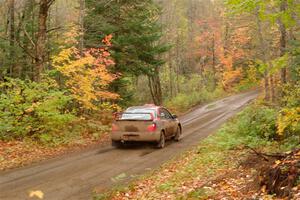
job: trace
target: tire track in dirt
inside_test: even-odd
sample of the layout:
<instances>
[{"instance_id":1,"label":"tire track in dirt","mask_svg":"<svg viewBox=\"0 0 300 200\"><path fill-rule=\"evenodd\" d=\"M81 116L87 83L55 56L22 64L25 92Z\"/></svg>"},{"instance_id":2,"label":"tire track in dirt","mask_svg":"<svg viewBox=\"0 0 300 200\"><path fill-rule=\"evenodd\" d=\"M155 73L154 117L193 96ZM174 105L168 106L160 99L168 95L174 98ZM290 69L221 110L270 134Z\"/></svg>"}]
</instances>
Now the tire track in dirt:
<instances>
[{"instance_id":1,"label":"tire track in dirt","mask_svg":"<svg viewBox=\"0 0 300 200\"><path fill-rule=\"evenodd\" d=\"M151 169L155 169L165 162L182 152L198 144L200 140L215 132L222 124L245 106L250 101L256 98L259 93L257 90L225 98L201 107L197 108L180 118L183 125L183 135L182 140L178 143L168 142L166 148L159 150L154 149L148 145L140 145L129 147L122 149L117 149L110 147L101 147L89 151L63 157L63 158L51 160L32 166L0 173L0 200L22 200L29 199L28 196L29 191L41 190L44 194L44 200L77 199L89 199L91 196L91 192L95 187L98 190L106 189L114 185L123 184L137 175L142 174Z\"/></svg>"}]
</instances>

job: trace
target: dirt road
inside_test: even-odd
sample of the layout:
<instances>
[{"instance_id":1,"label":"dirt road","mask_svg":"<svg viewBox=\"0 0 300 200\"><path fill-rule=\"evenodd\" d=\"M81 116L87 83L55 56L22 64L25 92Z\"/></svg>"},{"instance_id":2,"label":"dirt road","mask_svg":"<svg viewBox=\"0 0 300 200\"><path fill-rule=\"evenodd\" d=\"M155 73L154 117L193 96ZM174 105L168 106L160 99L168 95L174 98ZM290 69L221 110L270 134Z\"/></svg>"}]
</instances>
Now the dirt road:
<instances>
[{"instance_id":1,"label":"dirt road","mask_svg":"<svg viewBox=\"0 0 300 200\"><path fill-rule=\"evenodd\" d=\"M247 93L231 96L198 108L180 118L183 125L183 138L180 143L168 142L166 148L159 150L155 149L150 146L134 146L123 149L116 149L109 146L91 150L57 159L52 160L24 168L0 173L0 200L15 200L34 199L29 197L30 191L42 191L46 200L51 200L70 199L74 200L81 199L90 199L92 191L95 187L99 190L107 188L117 184L121 184L146 171L156 168L163 163L187 149L198 144L200 140L217 130L227 119L231 117L240 110L250 101L256 98L259 93L255 90Z\"/></svg>"}]
</instances>

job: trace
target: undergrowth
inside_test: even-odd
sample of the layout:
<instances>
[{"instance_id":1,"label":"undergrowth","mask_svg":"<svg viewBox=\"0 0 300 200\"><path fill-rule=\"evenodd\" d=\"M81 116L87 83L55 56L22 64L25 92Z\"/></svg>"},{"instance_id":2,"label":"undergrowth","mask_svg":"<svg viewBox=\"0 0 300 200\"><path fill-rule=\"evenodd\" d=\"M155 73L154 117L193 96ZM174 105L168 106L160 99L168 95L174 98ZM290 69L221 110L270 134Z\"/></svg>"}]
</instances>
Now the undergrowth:
<instances>
[{"instance_id":1,"label":"undergrowth","mask_svg":"<svg viewBox=\"0 0 300 200\"><path fill-rule=\"evenodd\" d=\"M210 136L202 141L197 147L175 158L168 163L164 165L159 169L140 178L129 186L121 189L113 190L107 193L95 195L95 199L99 200L106 199L120 199L125 194L129 195L134 199L140 195L146 199L153 199L156 197L162 199L164 195L169 195L175 199L204 199L214 194L214 191L200 186L197 190L193 190L186 193L182 191L182 187L186 185L192 186L195 182L200 182L204 184L213 177L217 172L237 167L241 160L245 158L245 154L249 153L247 146L258 149L265 152L269 152L288 151L298 146L299 142L299 138L295 137L291 137L280 140L276 137L276 125L275 125L277 110L266 106L255 103L249 106L228 122L215 134ZM138 190L142 190L141 194L137 194Z\"/></svg>"},{"instance_id":2,"label":"undergrowth","mask_svg":"<svg viewBox=\"0 0 300 200\"><path fill-rule=\"evenodd\" d=\"M103 119L111 117L111 112L107 112L103 109L97 111L98 115L91 115L91 111L87 117L82 114L79 115L79 109L75 108L76 103L67 90L57 89L57 84L54 80L48 79L41 83L33 82L29 80L25 81L17 79L9 79L5 82L0 84L0 141L29 141L45 145L55 146L56 145L71 143L76 140L77 141L91 133L90 137L99 137L103 133L109 131L108 124L106 121L110 121L112 119ZM109 108L107 105L105 108Z\"/></svg>"},{"instance_id":3,"label":"undergrowth","mask_svg":"<svg viewBox=\"0 0 300 200\"><path fill-rule=\"evenodd\" d=\"M171 110L176 113L183 113L192 108L200 104L201 104L214 100L218 98L223 97L227 94L226 93L222 88L218 88L212 92L207 90L208 89L201 89L201 91L192 91L185 93L180 93L171 99L165 101L165 106Z\"/></svg>"}]
</instances>

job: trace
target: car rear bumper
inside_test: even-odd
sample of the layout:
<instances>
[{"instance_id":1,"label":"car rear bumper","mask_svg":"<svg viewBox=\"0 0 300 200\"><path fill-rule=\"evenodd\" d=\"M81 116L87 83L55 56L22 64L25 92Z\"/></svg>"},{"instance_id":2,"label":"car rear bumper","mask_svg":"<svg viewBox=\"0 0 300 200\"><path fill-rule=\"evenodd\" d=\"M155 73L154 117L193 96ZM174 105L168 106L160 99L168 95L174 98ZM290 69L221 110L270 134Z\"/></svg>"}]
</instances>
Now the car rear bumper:
<instances>
[{"instance_id":1,"label":"car rear bumper","mask_svg":"<svg viewBox=\"0 0 300 200\"><path fill-rule=\"evenodd\" d=\"M155 142L160 140L160 132L112 132L111 135L111 139L114 141L136 141Z\"/></svg>"}]
</instances>

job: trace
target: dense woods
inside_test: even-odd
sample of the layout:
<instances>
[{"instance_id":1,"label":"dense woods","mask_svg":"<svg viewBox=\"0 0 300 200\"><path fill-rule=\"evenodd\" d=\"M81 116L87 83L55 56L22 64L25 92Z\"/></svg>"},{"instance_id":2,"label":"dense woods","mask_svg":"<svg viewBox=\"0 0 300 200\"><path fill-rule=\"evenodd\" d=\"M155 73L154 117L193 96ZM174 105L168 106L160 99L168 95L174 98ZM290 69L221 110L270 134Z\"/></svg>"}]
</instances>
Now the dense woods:
<instances>
[{"instance_id":1,"label":"dense woods","mask_svg":"<svg viewBox=\"0 0 300 200\"><path fill-rule=\"evenodd\" d=\"M43 154L47 148L67 148L72 145L88 144L101 140L107 136L114 113L133 105L153 104L162 105L179 115L198 105L235 93L239 93L250 90L260 90L262 95L258 99L220 130L218 134L202 144L197 152L188 155L181 167L183 172L177 177L187 177L190 182L191 167L200 166L204 163L212 163L215 171L220 160L227 164L222 157L243 157L247 148L268 160L269 169L263 173L265 191L285 197L298 190L292 189L298 184L299 192L300 103L300 0L0 0L0 169L8 168L2 161L8 162L5 156L21 152L27 155L28 146L42 149L35 152ZM261 151L267 150L278 153L270 155L279 159L273 166ZM176 185L182 182L175 180L171 185L173 194ZM193 174L207 172L200 168ZM193 162L184 170L184 166L189 162L188 158ZM31 159L23 156L21 163ZM168 190L169 185L163 185L163 189Z\"/></svg>"},{"instance_id":2,"label":"dense woods","mask_svg":"<svg viewBox=\"0 0 300 200\"><path fill-rule=\"evenodd\" d=\"M60 143L63 138L68 138L81 132L97 132L108 124L111 113L130 105L149 103L165 105L175 112L182 112L196 105L233 92L238 92L260 86L264 89L264 106L274 110L274 131L281 136L299 133L299 20L300 6L298 0L242 1L238 0L214 1L208 0L132 1L122 0L118 1L90 0L67 1L57 0L3 0L0 5L0 88L1 92L0 101L0 139L5 140L30 138L39 141Z\"/></svg>"}]
</instances>

